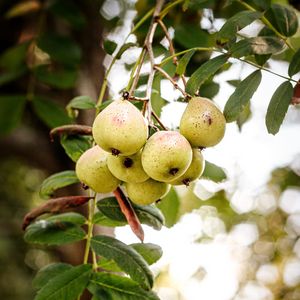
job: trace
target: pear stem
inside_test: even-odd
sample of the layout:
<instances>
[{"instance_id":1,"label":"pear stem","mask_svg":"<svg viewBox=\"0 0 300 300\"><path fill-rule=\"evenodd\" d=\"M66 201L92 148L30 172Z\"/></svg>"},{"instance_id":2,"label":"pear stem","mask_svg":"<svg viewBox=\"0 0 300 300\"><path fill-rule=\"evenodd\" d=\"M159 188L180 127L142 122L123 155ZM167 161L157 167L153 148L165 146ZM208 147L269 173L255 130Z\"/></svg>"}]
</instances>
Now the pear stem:
<instances>
[{"instance_id":1,"label":"pear stem","mask_svg":"<svg viewBox=\"0 0 300 300\"><path fill-rule=\"evenodd\" d=\"M162 122L156 113L155 113L152 109L151 114L157 122L164 130L168 130L167 128Z\"/></svg>"}]
</instances>

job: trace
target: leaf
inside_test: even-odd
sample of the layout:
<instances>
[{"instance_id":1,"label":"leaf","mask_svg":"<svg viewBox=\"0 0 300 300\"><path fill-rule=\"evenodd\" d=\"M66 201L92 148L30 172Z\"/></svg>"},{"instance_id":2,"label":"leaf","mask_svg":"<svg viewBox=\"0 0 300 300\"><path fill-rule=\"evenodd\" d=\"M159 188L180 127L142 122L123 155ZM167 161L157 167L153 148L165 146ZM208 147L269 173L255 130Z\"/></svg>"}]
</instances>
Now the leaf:
<instances>
[{"instance_id":1,"label":"leaf","mask_svg":"<svg viewBox=\"0 0 300 300\"><path fill-rule=\"evenodd\" d=\"M257 70L248 76L242 81L239 84L227 102L224 109L224 115L227 122L232 122L236 120L241 112L242 112L250 100L257 89L261 81L261 71Z\"/></svg>"},{"instance_id":2,"label":"leaf","mask_svg":"<svg viewBox=\"0 0 300 300\"><path fill-rule=\"evenodd\" d=\"M69 89L74 87L76 83L78 75L78 73L77 69L53 69L47 67L49 66L42 65L37 67L34 70L34 74L37 80L41 81L41 82L56 88L61 89Z\"/></svg>"},{"instance_id":3,"label":"leaf","mask_svg":"<svg viewBox=\"0 0 300 300\"><path fill-rule=\"evenodd\" d=\"M91 137L87 136L71 135L70 136L63 134L60 141L62 146L67 154L75 163L83 153L87 150L92 147L92 141Z\"/></svg>"},{"instance_id":4,"label":"leaf","mask_svg":"<svg viewBox=\"0 0 300 300\"><path fill-rule=\"evenodd\" d=\"M40 193L39 193L41 198L47 199L52 195L54 191L60 188L76 183L80 182L79 181L76 175L75 171L71 170L67 170L69 171L65 171L54 174L45 179L42 184L40 189Z\"/></svg>"},{"instance_id":5,"label":"leaf","mask_svg":"<svg viewBox=\"0 0 300 300\"><path fill-rule=\"evenodd\" d=\"M141 206L131 203L141 223L146 224L153 227L153 228L158 230L161 229L164 220L163 217L157 208L152 206ZM102 199L97 202L97 207L104 215L113 220L121 222L126 222L126 219L121 210L115 197L110 197L108 198Z\"/></svg>"},{"instance_id":6,"label":"leaf","mask_svg":"<svg viewBox=\"0 0 300 300\"><path fill-rule=\"evenodd\" d=\"M213 81L206 81L205 83L201 85L199 92L199 94L203 97L205 97L211 99L218 94L218 93L220 89L220 85L217 83Z\"/></svg>"},{"instance_id":7,"label":"leaf","mask_svg":"<svg viewBox=\"0 0 300 300\"><path fill-rule=\"evenodd\" d=\"M91 242L91 247L98 255L103 256L108 259L113 259L123 271L130 275L131 278L142 285L144 288L149 289L153 286L153 276L146 263L142 256L129 246L120 241L108 236L99 236L92 237Z\"/></svg>"},{"instance_id":8,"label":"leaf","mask_svg":"<svg viewBox=\"0 0 300 300\"><path fill-rule=\"evenodd\" d=\"M292 84L288 81L286 81L280 85L276 90L272 97L267 110L266 119L266 124L268 132L274 135L278 132L283 121L287 111L290 103L293 96L293 88Z\"/></svg>"},{"instance_id":9,"label":"leaf","mask_svg":"<svg viewBox=\"0 0 300 300\"><path fill-rule=\"evenodd\" d=\"M79 65L81 58L81 50L77 43L68 36L64 36L51 33L46 33L39 37L37 42L37 46L45 52L49 54L52 60L56 61L64 65L70 66Z\"/></svg>"},{"instance_id":10,"label":"leaf","mask_svg":"<svg viewBox=\"0 0 300 300\"><path fill-rule=\"evenodd\" d=\"M15 80L20 78L22 76L27 72L27 68L25 67L20 67L19 69L6 71L7 72L3 72L3 74L0 74L0 86L2 86Z\"/></svg>"},{"instance_id":11,"label":"leaf","mask_svg":"<svg viewBox=\"0 0 300 300\"><path fill-rule=\"evenodd\" d=\"M196 50L192 50L188 52L178 61L178 64L176 68L176 74L180 75L180 76L184 74L187 66L192 56L194 55L195 51Z\"/></svg>"},{"instance_id":12,"label":"leaf","mask_svg":"<svg viewBox=\"0 0 300 300\"><path fill-rule=\"evenodd\" d=\"M65 212L67 213L56 214L46 218L45 220L47 221L56 222L63 222L70 223L78 225L84 225L86 221L86 218L82 215L78 213L74 212Z\"/></svg>"},{"instance_id":13,"label":"leaf","mask_svg":"<svg viewBox=\"0 0 300 300\"><path fill-rule=\"evenodd\" d=\"M33 280L32 284L35 289L40 289L44 286L51 280L55 277L72 268L73 267L69 264L63 263L55 263L47 265L40 270L39 271L36 276Z\"/></svg>"},{"instance_id":14,"label":"leaf","mask_svg":"<svg viewBox=\"0 0 300 300\"><path fill-rule=\"evenodd\" d=\"M99 110L102 111L103 110L115 100L106 100L100 105Z\"/></svg>"},{"instance_id":15,"label":"leaf","mask_svg":"<svg viewBox=\"0 0 300 300\"><path fill-rule=\"evenodd\" d=\"M10 131L17 127L20 122L24 109L26 101L26 97L23 95L3 95L1 96L0 97L0 135L8 134Z\"/></svg>"},{"instance_id":16,"label":"leaf","mask_svg":"<svg viewBox=\"0 0 300 300\"><path fill-rule=\"evenodd\" d=\"M228 178L227 177L227 176L223 169L223 168L220 167L206 160L205 163L205 168L201 178L204 178L209 179L215 182L220 182Z\"/></svg>"},{"instance_id":17,"label":"leaf","mask_svg":"<svg viewBox=\"0 0 300 300\"><path fill-rule=\"evenodd\" d=\"M135 243L128 245L131 247L141 255L149 265L151 265L156 262L160 259L163 253L161 247L158 245L150 243Z\"/></svg>"},{"instance_id":18,"label":"leaf","mask_svg":"<svg viewBox=\"0 0 300 300\"><path fill-rule=\"evenodd\" d=\"M130 42L125 44L119 49L119 50L116 55L116 59L120 59L123 53L128 49L132 47L136 47L138 45L135 43Z\"/></svg>"},{"instance_id":19,"label":"leaf","mask_svg":"<svg viewBox=\"0 0 300 300\"><path fill-rule=\"evenodd\" d=\"M124 277L112 274L104 273L95 273L90 281L90 284L88 288L93 295L94 295L93 299L96 300L103 300L101 299L110 300L160 300L152 291L146 291L143 289L135 282L129 278Z\"/></svg>"},{"instance_id":20,"label":"leaf","mask_svg":"<svg viewBox=\"0 0 300 300\"><path fill-rule=\"evenodd\" d=\"M127 224L127 222L123 221L124 222L120 221L113 220L109 218L101 212L99 211L97 212L96 212L93 219L93 223L96 224L103 226L110 227L114 227L123 226Z\"/></svg>"},{"instance_id":21,"label":"leaf","mask_svg":"<svg viewBox=\"0 0 300 300\"><path fill-rule=\"evenodd\" d=\"M30 13L35 12L40 9L41 5L40 2L33 0L29 1L27 1L21 2L16 4L5 13L5 17L8 19L25 15Z\"/></svg>"},{"instance_id":22,"label":"leaf","mask_svg":"<svg viewBox=\"0 0 300 300\"><path fill-rule=\"evenodd\" d=\"M66 21L73 27L76 29L80 29L84 27L86 24L86 19L84 14L82 13L81 8L74 1L70 0L65 0L63 1L57 0L53 1L52 1L48 4L49 6L49 10L55 15L60 17Z\"/></svg>"},{"instance_id":23,"label":"leaf","mask_svg":"<svg viewBox=\"0 0 300 300\"><path fill-rule=\"evenodd\" d=\"M244 56L256 54L257 55L261 55L274 54L278 53L283 50L284 43L282 40L276 37L270 36L260 36L252 38L246 39L241 40L235 44L233 44L230 48L230 53L231 51L233 57L237 57L238 58Z\"/></svg>"},{"instance_id":24,"label":"leaf","mask_svg":"<svg viewBox=\"0 0 300 300\"><path fill-rule=\"evenodd\" d=\"M247 103L249 104L247 104L239 115L237 119L237 124L240 132L242 130L242 126L248 121L251 116L252 115L250 106L250 102Z\"/></svg>"},{"instance_id":25,"label":"leaf","mask_svg":"<svg viewBox=\"0 0 300 300\"><path fill-rule=\"evenodd\" d=\"M162 198L160 202L156 205L160 210L163 214L165 219L165 225L169 228L173 226L177 221L179 216L179 211L180 201L178 196L177 193L173 187L172 186L169 192L166 196Z\"/></svg>"},{"instance_id":26,"label":"leaf","mask_svg":"<svg viewBox=\"0 0 300 300\"><path fill-rule=\"evenodd\" d=\"M51 280L45 285L42 288L37 294L34 300L73 300L78 298L82 293L86 287L89 281L90 277L92 273L92 266L87 264L73 267L58 275Z\"/></svg>"},{"instance_id":27,"label":"leaf","mask_svg":"<svg viewBox=\"0 0 300 300\"><path fill-rule=\"evenodd\" d=\"M60 245L79 241L84 239L86 234L84 230L77 226L67 222L61 222L44 220L40 220L35 223L28 226L25 233L24 237L25 241L29 243L33 243L51 245Z\"/></svg>"},{"instance_id":28,"label":"leaf","mask_svg":"<svg viewBox=\"0 0 300 300\"><path fill-rule=\"evenodd\" d=\"M293 56L291 61L289 65L288 72L289 76L291 77L296 74L300 71L300 50L299 48Z\"/></svg>"},{"instance_id":29,"label":"leaf","mask_svg":"<svg viewBox=\"0 0 300 300\"><path fill-rule=\"evenodd\" d=\"M23 43L22 43L7 49L4 53L1 54L0 59L0 67L2 67L6 69L13 70L19 69L21 65L25 64L26 55L30 42L28 41Z\"/></svg>"},{"instance_id":30,"label":"leaf","mask_svg":"<svg viewBox=\"0 0 300 300\"><path fill-rule=\"evenodd\" d=\"M235 37L236 33L243 28L262 16L261 12L254 11L256 12L250 11L242 11L237 13L232 17L227 20L218 33L218 38L222 43L226 42L234 37Z\"/></svg>"},{"instance_id":31,"label":"leaf","mask_svg":"<svg viewBox=\"0 0 300 300\"><path fill-rule=\"evenodd\" d=\"M162 107L166 105L167 101L161 97L161 76L155 76L153 82L151 92L151 101L152 107L155 113L160 117L161 113Z\"/></svg>"},{"instance_id":32,"label":"leaf","mask_svg":"<svg viewBox=\"0 0 300 300\"><path fill-rule=\"evenodd\" d=\"M203 64L192 74L187 83L186 88L186 92L192 95L196 93L196 92L199 88L207 79L209 77L218 71L226 62L228 58L226 55L220 55L210 60L209 60Z\"/></svg>"},{"instance_id":33,"label":"leaf","mask_svg":"<svg viewBox=\"0 0 300 300\"><path fill-rule=\"evenodd\" d=\"M32 100L33 108L38 117L45 123L48 127L53 128L63 125L71 123L71 120L67 115L64 110L64 109L54 102L47 98L45 98L41 96L35 96Z\"/></svg>"},{"instance_id":34,"label":"leaf","mask_svg":"<svg viewBox=\"0 0 300 300\"><path fill-rule=\"evenodd\" d=\"M103 47L106 53L110 55L112 55L115 50L117 47L117 43L113 41L109 40L105 40L103 43Z\"/></svg>"},{"instance_id":35,"label":"leaf","mask_svg":"<svg viewBox=\"0 0 300 300\"><path fill-rule=\"evenodd\" d=\"M70 101L67 106L68 108L77 109L91 109L95 108L95 102L88 96L77 96Z\"/></svg>"},{"instance_id":36,"label":"leaf","mask_svg":"<svg viewBox=\"0 0 300 300\"><path fill-rule=\"evenodd\" d=\"M277 4L272 4L270 8L265 12L265 16L275 28L278 32L287 37L293 36L297 31L298 27L298 19L296 13L292 10L287 7Z\"/></svg>"}]
</instances>

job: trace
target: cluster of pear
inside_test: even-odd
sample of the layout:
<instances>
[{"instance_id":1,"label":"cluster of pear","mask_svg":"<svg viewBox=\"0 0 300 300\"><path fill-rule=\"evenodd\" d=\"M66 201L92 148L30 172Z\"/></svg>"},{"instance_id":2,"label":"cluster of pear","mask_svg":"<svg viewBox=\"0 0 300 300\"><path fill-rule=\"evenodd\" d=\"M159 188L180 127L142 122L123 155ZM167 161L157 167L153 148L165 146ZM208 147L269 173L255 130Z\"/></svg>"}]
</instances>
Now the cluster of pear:
<instances>
[{"instance_id":1,"label":"cluster of pear","mask_svg":"<svg viewBox=\"0 0 300 300\"><path fill-rule=\"evenodd\" d=\"M76 173L80 181L98 193L106 193L114 191L122 182L128 197L135 203L145 205L155 202L164 196L169 190L171 185L187 185L201 176L204 169L205 161L200 149L216 145L223 138L225 131L225 117L213 102L206 98L195 97L190 99L181 119L180 126L180 132L165 130L155 132L150 138L147 121L139 110L128 100L119 99L107 106L94 120L92 131L94 140L97 145L83 153L76 164Z\"/></svg>"}]
</instances>

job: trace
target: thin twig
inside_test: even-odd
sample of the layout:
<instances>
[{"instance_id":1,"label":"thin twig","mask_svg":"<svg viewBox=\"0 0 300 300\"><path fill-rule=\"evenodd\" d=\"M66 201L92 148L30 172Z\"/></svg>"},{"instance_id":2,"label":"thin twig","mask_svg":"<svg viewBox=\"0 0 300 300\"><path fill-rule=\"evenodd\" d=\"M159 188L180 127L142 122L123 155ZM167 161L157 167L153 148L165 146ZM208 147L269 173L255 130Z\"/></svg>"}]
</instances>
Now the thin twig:
<instances>
[{"instance_id":1,"label":"thin twig","mask_svg":"<svg viewBox=\"0 0 300 300\"><path fill-rule=\"evenodd\" d=\"M169 130L167 128L161 121L157 114L152 110L151 113L154 118L157 122L164 130Z\"/></svg>"},{"instance_id":2,"label":"thin twig","mask_svg":"<svg viewBox=\"0 0 300 300\"><path fill-rule=\"evenodd\" d=\"M185 98L190 98L191 96L187 93L179 86L177 82L175 82L171 76L164 70L158 66L156 65L153 67L158 71L173 84L174 88L179 90L182 94L184 97Z\"/></svg>"}]
</instances>

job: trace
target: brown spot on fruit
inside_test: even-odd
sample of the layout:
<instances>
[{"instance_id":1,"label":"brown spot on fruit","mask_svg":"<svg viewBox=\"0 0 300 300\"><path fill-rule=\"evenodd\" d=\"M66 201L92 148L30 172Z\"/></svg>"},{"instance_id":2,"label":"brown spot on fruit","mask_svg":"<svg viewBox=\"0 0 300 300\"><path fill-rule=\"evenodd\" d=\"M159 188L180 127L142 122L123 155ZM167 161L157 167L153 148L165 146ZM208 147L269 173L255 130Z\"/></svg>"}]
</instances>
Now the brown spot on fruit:
<instances>
[{"instance_id":1,"label":"brown spot on fruit","mask_svg":"<svg viewBox=\"0 0 300 300\"><path fill-rule=\"evenodd\" d=\"M112 155L117 156L120 154L120 151L117 149L112 148L111 151Z\"/></svg>"},{"instance_id":2,"label":"brown spot on fruit","mask_svg":"<svg viewBox=\"0 0 300 300\"><path fill-rule=\"evenodd\" d=\"M128 158L125 158L123 163L126 168L130 168L133 164L133 160L132 159L127 157Z\"/></svg>"},{"instance_id":3,"label":"brown spot on fruit","mask_svg":"<svg viewBox=\"0 0 300 300\"><path fill-rule=\"evenodd\" d=\"M173 168L171 169L170 169L169 173L174 176L175 174L176 176L176 173L180 170L177 168Z\"/></svg>"}]
</instances>

